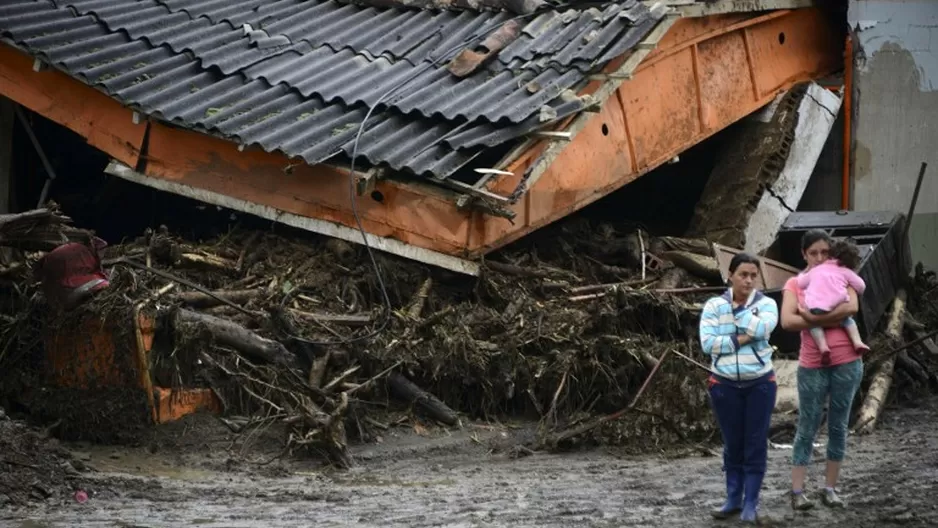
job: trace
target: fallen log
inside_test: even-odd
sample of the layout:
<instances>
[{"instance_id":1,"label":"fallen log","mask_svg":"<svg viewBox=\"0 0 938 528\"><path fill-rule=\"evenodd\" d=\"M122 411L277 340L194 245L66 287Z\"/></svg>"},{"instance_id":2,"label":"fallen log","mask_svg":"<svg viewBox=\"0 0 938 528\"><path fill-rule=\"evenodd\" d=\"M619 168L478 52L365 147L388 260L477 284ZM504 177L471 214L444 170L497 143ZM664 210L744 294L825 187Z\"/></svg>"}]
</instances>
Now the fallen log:
<instances>
[{"instance_id":1,"label":"fallen log","mask_svg":"<svg viewBox=\"0 0 938 528\"><path fill-rule=\"evenodd\" d=\"M887 399L894 375L896 360L896 354L891 354L878 365L857 419L858 426L856 430L857 434L867 434L873 431ZM891 342L897 343L901 341L903 322L906 309L906 294L904 290L899 290L893 303L885 333Z\"/></svg>"},{"instance_id":2,"label":"fallen log","mask_svg":"<svg viewBox=\"0 0 938 528\"><path fill-rule=\"evenodd\" d=\"M175 295L173 298L186 305L197 308L208 308L225 304L232 303L242 305L259 296L263 291L258 289L248 290L215 291L210 295L199 292L182 292Z\"/></svg>"},{"instance_id":3,"label":"fallen log","mask_svg":"<svg viewBox=\"0 0 938 528\"><path fill-rule=\"evenodd\" d=\"M456 425L458 421L458 414L433 395L425 391L398 372L390 372L387 378L388 386L392 395L416 407L429 417L447 425Z\"/></svg>"},{"instance_id":4,"label":"fallen log","mask_svg":"<svg viewBox=\"0 0 938 528\"><path fill-rule=\"evenodd\" d=\"M175 327L178 333L180 325L190 324L206 330L218 343L231 348L248 357L270 363L295 368L299 367L297 357L288 351L282 343L264 338L236 323L209 315L184 309L177 309L175 317Z\"/></svg>"}]
</instances>

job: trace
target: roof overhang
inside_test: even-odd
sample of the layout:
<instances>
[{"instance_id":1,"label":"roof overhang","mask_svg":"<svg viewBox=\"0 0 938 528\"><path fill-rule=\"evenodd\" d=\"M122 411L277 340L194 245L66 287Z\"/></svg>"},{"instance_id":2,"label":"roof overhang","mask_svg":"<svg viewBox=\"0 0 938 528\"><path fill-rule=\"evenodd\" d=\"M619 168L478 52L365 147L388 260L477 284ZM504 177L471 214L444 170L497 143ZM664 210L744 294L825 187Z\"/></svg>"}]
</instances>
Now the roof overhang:
<instances>
[{"instance_id":1,"label":"roof overhang","mask_svg":"<svg viewBox=\"0 0 938 528\"><path fill-rule=\"evenodd\" d=\"M670 30L610 65L602 77L595 78L583 93L604 95L605 104L567 120L556 130L562 134L535 138L498 172L476 191L514 199L498 202L515 216L510 222L468 205L477 195L453 190L442 193L414 183L372 178L358 195L350 191L349 172L324 165L297 164L280 154L240 148L232 142L177 128L155 120L135 119L134 112L102 93L54 69L33 70L33 58L0 44L0 93L84 136L90 144L115 158L110 171L120 177L354 242L361 241L355 210L373 246L400 256L465 273L476 273L481 257L614 191L773 100L776 94L795 84L827 75L841 66L841 43L820 9L800 9L754 14L738 13L697 18L668 19Z\"/></svg>"}]
</instances>

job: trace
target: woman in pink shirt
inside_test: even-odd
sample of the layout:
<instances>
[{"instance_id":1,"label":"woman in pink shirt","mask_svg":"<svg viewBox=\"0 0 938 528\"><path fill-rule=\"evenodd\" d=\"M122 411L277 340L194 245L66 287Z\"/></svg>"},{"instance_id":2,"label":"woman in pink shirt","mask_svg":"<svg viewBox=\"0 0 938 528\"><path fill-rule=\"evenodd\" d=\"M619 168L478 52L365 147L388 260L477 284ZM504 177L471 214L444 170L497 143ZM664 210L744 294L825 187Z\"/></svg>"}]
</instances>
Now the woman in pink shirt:
<instances>
[{"instance_id":1,"label":"woman in pink shirt","mask_svg":"<svg viewBox=\"0 0 938 528\"><path fill-rule=\"evenodd\" d=\"M854 271L859 265L859 251L856 245L847 240L833 242L830 247L828 260L808 269L797 277L797 287L803 291L804 308L799 304L799 312L807 311L815 315L826 314L839 305L849 301L848 287L852 288L860 296L865 290L865 281ZM809 333L821 352L821 366L830 366L830 351L823 327L812 327ZM869 351L868 346L862 341L857 324L852 317L848 317L841 322L856 350L862 354Z\"/></svg>"},{"instance_id":2,"label":"woman in pink shirt","mask_svg":"<svg viewBox=\"0 0 938 528\"><path fill-rule=\"evenodd\" d=\"M801 332L798 375L799 417L792 455L792 481L791 504L794 510L806 510L815 506L804 494L804 482L825 402L829 397L827 458L825 487L819 492L822 503L829 507L844 507L844 503L837 494L836 487L846 447L847 433L851 407L862 378L863 361L843 325L843 320L856 314L859 306L857 292L851 287L846 288L848 299L824 314L812 314L810 310L799 308L805 305L804 292L795 276L786 283L780 313L781 326L787 330ZM802 248L808 271L828 260L832 242L826 231L812 230L803 235ZM810 333L812 327L823 327L827 344L830 351L829 366L822 365L821 352Z\"/></svg>"}]
</instances>

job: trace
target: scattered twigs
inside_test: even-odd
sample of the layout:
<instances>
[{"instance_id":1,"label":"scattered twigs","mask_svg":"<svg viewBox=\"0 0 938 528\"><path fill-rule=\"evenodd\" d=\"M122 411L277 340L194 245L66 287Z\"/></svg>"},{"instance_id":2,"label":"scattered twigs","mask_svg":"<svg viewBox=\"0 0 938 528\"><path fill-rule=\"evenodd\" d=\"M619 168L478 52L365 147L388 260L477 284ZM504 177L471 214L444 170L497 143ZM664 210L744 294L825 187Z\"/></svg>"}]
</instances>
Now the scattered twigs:
<instances>
[{"instance_id":1,"label":"scattered twigs","mask_svg":"<svg viewBox=\"0 0 938 528\"><path fill-rule=\"evenodd\" d=\"M358 371L361 367L360 365L356 365L343 372L337 377L323 387L323 391L329 391L333 387L337 385L344 380L349 376L354 373Z\"/></svg>"},{"instance_id":2,"label":"scattered twigs","mask_svg":"<svg viewBox=\"0 0 938 528\"><path fill-rule=\"evenodd\" d=\"M548 411L546 418L551 421L556 421L556 408L559 397L563 390L566 383L569 370L569 368L564 371L564 372L558 385L557 389L554 394L552 400L551 405Z\"/></svg>"},{"instance_id":3,"label":"scattered twigs","mask_svg":"<svg viewBox=\"0 0 938 528\"><path fill-rule=\"evenodd\" d=\"M934 343L932 339L938 335L938 330L927 333L915 332L916 339L912 340L885 353L884 356L892 356L909 348L922 344L926 345L926 349L933 354L938 354L938 350L933 351ZM930 347L928 341L931 341Z\"/></svg>"},{"instance_id":4,"label":"scattered twigs","mask_svg":"<svg viewBox=\"0 0 938 528\"><path fill-rule=\"evenodd\" d=\"M178 283L196 290L204 294L217 300L221 303L232 307L248 315L253 316L256 314L229 300L219 296L209 290L186 279L165 271L145 265L130 258L123 257L108 261L112 265L120 264L122 263Z\"/></svg>"},{"instance_id":5,"label":"scattered twigs","mask_svg":"<svg viewBox=\"0 0 938 528\"><path fill-rule=\"evenodd\" d=\"M712 372L710 367L707 366L678 351L676 350L672 350L673 353L699 369L709 374Z\"/></svg>"},{"instance_id":6,"label":"scattered twigs","mask_svg":"<svg viewBox=\"0 0 938 528\"><path fill-rule=\"evenodd\" d=\"M613 413L596 418L578 426L566 430L554 435L550 435L540 442L542 447L555 447L564 442L595 429L608 422L615 421L634 409L638 401L649 385L659 370L661 366L673 351L673 349L668 349L662 355L655 366L646 378L644 382L628 406Z\"/></svg>"},{"instance_id":7,"label":"scattered twigs","mask_svg":"<svg viewBox=\"0 0 938 528\"><path fill-rule=\"evenodd\" d=\"M599 291L614 290L617 288L629 288L644 285L655 281L658 278L645 278L641 279L633 280L623 282L589 285L570 288L569 292L573 294L581 294L594 293Z\"/></svg>"},{"instance_id":8,"label":"scattered twigs","mask_svg":"<svg viewBox=\"0 0 938 528\"><path fill-rule=\"evenodd\" d=\"M186 305L198 308L206 308L231 303L239 305L243 305L260 296L263 290L254 289L252 290L240 290L218 291L212 292L211 295L200 292L182 292L175 295L175 299Z\"/></svg>"},{"instance_id":9,"label":"scattered twigs","mask_svg":"<svg viewBox=\"0 0 938 528\"><path fill-rule=\"evenodd\" d=\"M375 383L379 379L398 367L403 363L402 359L393 364L392 366L385 369L363 383L347 391L347 396L351 396L357 391L366 389Z\"/></svg>"}]
</instances>

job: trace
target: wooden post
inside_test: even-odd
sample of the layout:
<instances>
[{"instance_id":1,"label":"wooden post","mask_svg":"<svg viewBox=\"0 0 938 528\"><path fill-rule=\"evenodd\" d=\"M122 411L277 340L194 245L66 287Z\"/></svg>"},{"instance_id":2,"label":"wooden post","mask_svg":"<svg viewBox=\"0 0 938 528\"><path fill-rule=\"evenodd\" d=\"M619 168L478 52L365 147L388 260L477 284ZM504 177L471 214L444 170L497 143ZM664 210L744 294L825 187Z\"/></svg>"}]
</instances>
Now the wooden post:
<instances>
[{"instance_id":1,"label":"wooden post","mask_svg":"<svg viewBox=\"0 0 938 528\"><path fill-rule=\"evenodd\" d=\"M873 431L887 399L893 378L896 361L896 354L890 354L877 368L859 414L856 431L859 434L866 434ZM906 308L906 292L900 288L893 303L885 333L892 343L897 343L901 341Z\"/></svg>"}]
</instances>

